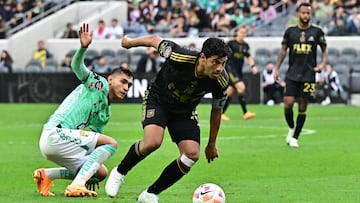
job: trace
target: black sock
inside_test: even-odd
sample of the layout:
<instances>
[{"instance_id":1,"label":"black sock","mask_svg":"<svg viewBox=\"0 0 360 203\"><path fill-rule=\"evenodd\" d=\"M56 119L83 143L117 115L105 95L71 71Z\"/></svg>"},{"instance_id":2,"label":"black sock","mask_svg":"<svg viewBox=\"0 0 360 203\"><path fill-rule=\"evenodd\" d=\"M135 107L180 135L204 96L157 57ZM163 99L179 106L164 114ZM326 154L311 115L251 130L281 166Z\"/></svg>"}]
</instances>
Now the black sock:
<instances>
[{"instance_id":1,"label":"black sock","mask_svg":"<svg viewBox=\"0 0 360 203\"><path fill-rule=\"evenodd\" d=\"M290 112L285 112L285 118L287 123L290 129L291 127L293 130L294 126L293 113L292 111Z\"/></svg>"},{"instance_id":2,"label":"black sock","mask_svg":"<svg viewBox=\"0 0 360 203\"><path fill-rule=\"evenodd\" d=\"M306 118L306 114L304 113L300 114L297 117L295 132L293 137L297 139L299 138L300 134L301 131L305 122Z\"/></svg>"},{"instance_id":3,"label":"black sock","mask_svg":"<svg viewBox=\"0 0 360 203\"><path fill-rule=\"evenodd\" d=\"M190 168L185 166L180 160L181 159L177 159L170 163L163 171L158 179L149 187L147 191L150 193L158 194L166 189L172 185L184 176L190 169Z\"/></svg>"},{"instance_id":4,"label":"black sock","mask_svg":"<svg viewBox=\"0 0 360 203\"><path fill-rule=\"evenodd\" d=\"M240 94L239 96L238 94L238 97L242 110L244 114L247 112L246 103L244 95Z\"/></svg>"},{"instance_id":5,"label":"black sock","mask_svg":"<svg viewBox=\"0 0 360 203\"><path fill-rule=\"evenodd\" d=\"M122 174L122 175L126 175L135 165L145 158L146 157L139 153L139 146L140 142L136 142L138 143L134 143L130 148L128 152L125 156L124 158L118 166L118 169L117 167L118 172Z\"/></svg>"},{"instance_id":6,"label":"black sock","mask_svg":"<svg viewBox=\"0 0 360 203\"><path fill-rule=\"evenodd\" d=\"M223 108L223 112L224 114L227 109L230 103L232 98L229 96L225 102L225 104Z\"/></svg>"}]
</instances>

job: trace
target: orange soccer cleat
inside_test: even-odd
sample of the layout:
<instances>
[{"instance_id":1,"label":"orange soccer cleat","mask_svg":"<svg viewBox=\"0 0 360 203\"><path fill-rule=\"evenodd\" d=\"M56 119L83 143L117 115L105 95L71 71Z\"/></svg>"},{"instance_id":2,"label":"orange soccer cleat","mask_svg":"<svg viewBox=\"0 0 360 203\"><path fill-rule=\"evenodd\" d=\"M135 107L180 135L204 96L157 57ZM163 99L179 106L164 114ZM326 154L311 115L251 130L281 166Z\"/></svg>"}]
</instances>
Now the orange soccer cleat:
<instances>
[{"instance_id":1,"label":"orange soccer cleat","mask_svg":"<svg viewBox=\"0 0 360 203\"><path fill-rule=\"evenodd\" d=\"M247 111L249 112L246 112L243 116L243 118L244 120L248 120L253 118L257 115L253 112Z\"/></svg>"},{"instance_id":2,"label":"orange soccer cleat","mask_svg":"<svg viewBox=\"0 0 360 203\"><path fill-rule=\"evenodd\" d=\"M34 178L34 182L36 183L38 188L38 192L43 196L55 196L55 194L49 191L54 184L52 180L46 175L45 170L44 168L40 168L42 169L38 169L33 172L32 177Z\"/></svg>"},{"instance_id":3,"label":"orange soccer cleat","mask_svg":"<svg viewBox=\"0 0 360 203\"><path fill-rule=\"evenodd\" d=\"M94 191L88 190L85 186L81 185L69 185L64 192L64 196L69 197L96 197L97 195L98 194Z\"/></svg>"}]
</instances>

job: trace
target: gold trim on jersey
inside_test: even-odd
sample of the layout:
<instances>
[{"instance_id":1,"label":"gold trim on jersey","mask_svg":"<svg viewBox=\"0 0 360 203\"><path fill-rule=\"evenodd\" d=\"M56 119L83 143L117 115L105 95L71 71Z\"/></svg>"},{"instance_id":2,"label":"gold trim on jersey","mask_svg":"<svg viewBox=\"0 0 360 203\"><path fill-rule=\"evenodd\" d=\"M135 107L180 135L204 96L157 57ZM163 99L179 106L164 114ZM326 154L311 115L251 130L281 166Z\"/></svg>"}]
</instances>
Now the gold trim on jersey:
<instances>
[{"instance_id":1,"label":"gold trim on jersey","mask_svg":"<svg viewBox=\"0 0 360 203\"><path fill-rule=\"evenodd\" d=\"M220 75L217 79L217 80L222 87L225 88L228 84L228 83L223 75Z\"/></svg>"},{"instance_id":2,"label":"gold trim on jersey","mask_svg":"<svg viewBox=\"0 0 360 203\"><path fill-rule=\"evenodd\" d=\"M170 59L174 61L181 62L190 63L195 64L197 57L198 56L187 55L174 52L172 52L170 56Z\"/></svg>"}]
</instances>

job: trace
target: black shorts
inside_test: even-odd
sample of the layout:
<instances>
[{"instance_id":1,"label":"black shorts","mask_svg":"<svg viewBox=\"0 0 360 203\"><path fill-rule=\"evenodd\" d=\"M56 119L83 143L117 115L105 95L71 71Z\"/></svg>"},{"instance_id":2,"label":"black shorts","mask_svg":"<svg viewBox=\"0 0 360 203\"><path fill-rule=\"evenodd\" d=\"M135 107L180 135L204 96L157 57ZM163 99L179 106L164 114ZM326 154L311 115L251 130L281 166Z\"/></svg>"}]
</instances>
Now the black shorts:
<instances>
[{"instance_id":1,"label":"black shorts","mask_svg":"<svg viewBox=\"0 0 360 203\"><path fill-rule=\"evenodd\" d=\"M143 103L142 114L142 124L143 128L148 125L155 124L164 128L165 129L167 127L170 135L173 142L178 143L183 140L194 140L200 144L200 131L197 112L194 110L188 112L190 113L180 113L182 114L172 112L163 105L160 104L157 99L155 99L150 95L146 95Z\"/></svg>"},{"instance_id":2,"label":"black shorts","mask_svg":"<svg viewBox=\"0 0 360 203\"><path fill-rule=\"evenodd\" d=\"M300 82L287 79L285 81L286 85L285 87L284 96L289 96L305 98L309 99L313 99L315 98L316 84L315 82Z\"/></svg>"},{"instance_id":3,"label":"black shorts","mask_svg":"<svg viewBox=\"0 0 360 203\"><path fill-rule=\"evenodd\" d=\"M229 85L233 87L235 86L235 84L241 81L243 81L242 76L242 74L236 74L235 72L231 71L228 72L229 78Z\"/></svg>"}]
</instances>

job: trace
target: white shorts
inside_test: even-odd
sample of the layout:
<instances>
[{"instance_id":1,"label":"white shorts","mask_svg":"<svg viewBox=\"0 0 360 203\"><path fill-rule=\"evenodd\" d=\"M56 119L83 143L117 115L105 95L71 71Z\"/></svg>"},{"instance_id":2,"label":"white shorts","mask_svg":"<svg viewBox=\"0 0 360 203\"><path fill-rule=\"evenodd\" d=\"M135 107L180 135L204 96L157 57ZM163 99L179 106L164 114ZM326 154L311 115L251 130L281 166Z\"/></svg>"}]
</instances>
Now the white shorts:
<instances>
[{"instance_id":1,"label":"white shorts","mask_svg":"<svg viewBox=\"0 0 360 203\"><path fill-rule=\"evenodd\" d=\"M62 128L56 127L50 130L43 130L39 142L41 154L47 159L56 163L57 164L66 168L74 173L77 173L77 171L83 164L86 160L88 155L95 149L98 138L100 134L95 132Z\"/></svg>"}]
</instances>

